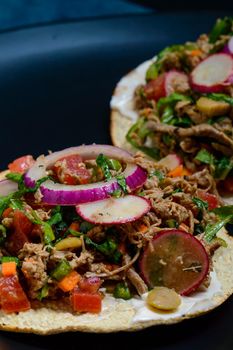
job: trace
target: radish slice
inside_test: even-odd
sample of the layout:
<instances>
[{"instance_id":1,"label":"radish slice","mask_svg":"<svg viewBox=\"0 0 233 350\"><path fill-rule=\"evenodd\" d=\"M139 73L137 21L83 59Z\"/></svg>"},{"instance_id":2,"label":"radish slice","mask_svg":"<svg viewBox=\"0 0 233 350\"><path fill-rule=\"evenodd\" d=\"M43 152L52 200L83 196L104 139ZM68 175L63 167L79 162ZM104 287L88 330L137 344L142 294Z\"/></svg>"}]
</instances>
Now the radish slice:
<instances>
[{"instance_id":1,"label":"radish slice","mask_svg":"<svg viewBox=\"0 0 233 350\"><path fill-rule=\"evenodd\" d=\"M187 88L189 87L189 81L188 77L185 73L177 71L178 70L172 70L167 73L166 72L165 81L165 86L166 96L167 96L177 91L177 87L181 85L184 86L184 85L188 87Z\"/></svg>"},{"instance_id":2,"label":"radish slice","mask_svg":"<svg viewBox=\"0 0 233 350\"><path fill-rule=\"evenodd\" d=\"M170 154L160 160L158 163L159 164L166 167L169 171L170 171L176 168L183 163L182 159L176 154Z\"/></svg>"},{"instance_id":3,"label":"radish slice","mask_svg":"<svg viewBox=\"0 0 233 350\"><path fill-rule=\"evenodd\" d=\"M143 278L149 287L162 286L170 288L182 295L187 295L195 291L205 279L209 271L209 259L206 250L200 241L190 234L184 231L171 229L172 230L164 230L155 235L153 239L145 250L140 261L140 267Z\"/></svg>"},{"instance_id":4,"label":"radish slice","mask_svg":"<svg viewBox=\"0 0 233 350\"><path fill-rule=\"evenodd\" d=\"M208 57L195 67L191 74L191 84L193 89L199 92L205 93L212 92L217 92L222 91L224 86L230 85L233 81L233 61L232 57L228 54L222 53L218 53Z\"/></svg>"},{"instance_id":5,"label":"radish slice","mask_svg":"<svg viewBox=\"0 0 233 350\"><path fill-rule=\"evenodd\" d=\"M228 54L233 55L233 37L231 37L228 42L225 46L223 50L223 52L227 53Z\"/></svg>"},{"instance_id":6,"label":"radish slice","mask_svg":"<svg viewBox=\"0 0 233 350\"><path fill-rule=\"evenodd\" d=\"M18 189L18 185L17 183L6 179L7 180L4 180L0 181L0 196L6 196L11 193L16 192Z\"/></svg>"},{"instance_id":7,"label":"radish slice","mask_svg":"<svg viewBox=\"0 0 233 350\"><path fill-rule=\"evenodd\" d=\"M150 210L150 202L146 199L142 197L133 195L127 195L127 196L119 198L112 197L101 201L97 201L92 203L87 203L76 206L77 213L85 220L91 223L98 224L120 224L134 221L138 219L145 214Z\"/></svg>"},{"instance_id":8,"label":"radish slice","mask_svg":"<svg viewBox=\"0 0 233 350\"><path fill-rule=\"evenodd\" d=\"M90 159L94 159L101 153L102 153L111 158L117 159L128 163L121 175L125 177L126 183L129 189L132 191L143 185L147 178L147 173L141 168L133 163L134 158L131 154L117 147L101 145L87 145L89 146L84 146L69 148L60 152L56 152L46 157L39 157L34 165L25 175L24 180L27 187L34 187L37 180L41 179L47 175L47 169L53 165L58 160L69 155L78 154L85 160ZM73 186L56 183L50 180L43 182L40 187L40 191L42 195L42 202L47 204L56 205L73 205L100 200L110 197L112 192L120 188L116 178L114 178L109 181L103 181L90 184Z\"/></svg>"}]
</instances>

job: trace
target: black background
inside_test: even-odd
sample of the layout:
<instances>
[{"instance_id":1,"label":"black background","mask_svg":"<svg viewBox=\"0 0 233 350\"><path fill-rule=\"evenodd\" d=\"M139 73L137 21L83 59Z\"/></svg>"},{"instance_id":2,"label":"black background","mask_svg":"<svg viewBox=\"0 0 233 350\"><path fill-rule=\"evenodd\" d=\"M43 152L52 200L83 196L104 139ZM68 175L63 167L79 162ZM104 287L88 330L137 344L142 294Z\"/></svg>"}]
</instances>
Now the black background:
<instances>
[{"instance_id":1,"label":"black background","mask_svg":"<svg viewBox=\"0 0 233 350\"><path fill-rule=\"evenodd\" d=\"M9 161L24 154L32 154L36 156L49 150L56 150L85 143L110 143L109 130L109 101L115 85L121 76L141 62L150 57L167 45L195 39L199 33L208 31L216 18L227 14L219 11L213 12L156 14L94 20L76 23L62 24L5 33L0 35L0 113L1 126L0 141L1 156L0 166L3 170ZM135 349L179 349L200 350L209 348L213 350L222 349L232 349L233 345L232 325L233 309L233 302L232 298L210 314L172 326L155 327L136 333L124 333L105 335L72 333L45 337L0 332L0 350L34 350L66 348L70 350L77 349L82 345L89 349L125 349L131 347Z\"/></svg>"}]
</instances>

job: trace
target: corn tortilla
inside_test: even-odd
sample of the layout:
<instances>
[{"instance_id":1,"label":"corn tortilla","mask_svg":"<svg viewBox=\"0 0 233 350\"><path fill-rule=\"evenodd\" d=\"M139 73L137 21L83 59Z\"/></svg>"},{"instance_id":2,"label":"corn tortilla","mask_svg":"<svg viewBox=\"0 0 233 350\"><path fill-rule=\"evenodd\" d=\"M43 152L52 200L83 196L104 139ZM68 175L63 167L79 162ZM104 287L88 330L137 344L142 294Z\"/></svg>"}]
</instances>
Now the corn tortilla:
<instances>
[{"instance_id":1,"label":"corn tortilla","mask_svg":"<svg viewBox=\"0 0 233 350\"><path fill-rule=\"evenodd\" d=\"M222 247L217 250L213 257L213 267L215 271L223 292L220 296L214 296L211 301L212 303L211 307L202 310L198 312L189 313L175 318L144 321L132 321L136 311L130 303L117 298L112 304L105 303L102 312L98 315L88 314L76 314L64 310L57 305L57 310L51 302L45 306L16 314L6 314L0 312L0 330L19 332L32 333L43 335L72 331L103 333L107 333L121 331L134 331L139 330L156 325L178 323L185 319L191 318L208 312L223 303L233 292L233 238L228 235L224 230L218 235L225 240L228 244L227 248Z\"/></svg>"}]
</instances>

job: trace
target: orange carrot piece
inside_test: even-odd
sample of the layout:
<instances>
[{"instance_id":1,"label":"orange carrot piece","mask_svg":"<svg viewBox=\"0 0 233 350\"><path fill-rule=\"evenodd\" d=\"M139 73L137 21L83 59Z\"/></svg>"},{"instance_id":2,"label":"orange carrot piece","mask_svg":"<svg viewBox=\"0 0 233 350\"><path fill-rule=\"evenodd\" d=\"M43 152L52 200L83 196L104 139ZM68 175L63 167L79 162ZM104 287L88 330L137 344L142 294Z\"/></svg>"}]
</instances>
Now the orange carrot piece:
<instances>
[{"instance_id":1,"label":"orange carrot piece","mask_svg":"<svg viewBox=\"0 0 233 350\"><path fill-rule=\"evenodd\" d=\"M191 51L191 56L194 56L192 57L196 56L200 56L202 52L200 51L202 50L196 49L195 49Z\"/></svg>"},{"instance_id":2,"label":"orange carrot piece","mask_svg":"<svg viewBox=\"0 0 233 350\"><path fill-rule=\"evenodd\" d=\"M177 177L182 176L183 169L183 165L179 165L179 166L172 170L168 172L167 176L172 177Z\"/></svg>"},{"instance_id":3,"label":"orange carrot piece","mask_svg":"<svg viewBox=\"0 0 233 350\"><path fill-rule=\"evenodd\" d=\"M3 277L8 277L14 275L16 275L17 271L16 270L16 263L15 261L12 261L8 262L3 262L2 265L2 273Z\"/></svg>"},{"instance_id":4,"label":"orange carrot piece","mask_svg":"<svg viewBox=\"0 0 233 350\"><path fill-rule=\"evenodd\" d=\"M75 231L79 231L80 227L79 223L77 222L72 222L70 226L69 225L69 229L71 229Z\"/></svg>"},{"instance_id":5,"label":"orange carrot piece","mask_svg":"<svg viewBox=\"0 0 233 350\"><path fill-rule=\"evenodd\" d=\"M138 228L138 230L142 233L146 232L148 229L148 227L144 224L140 224Z\"/></svg>"},{"instance_id":6,"label":"orange carrot piece","mask_svg":"<svg viewBox=\"0 0 233 350\"><path fill-rule=\"evenodd\" d=\"M167 173L169 174L166 174L170 177L175 177L186 176L191 175L191 172L186 168L182 165L179 165L179 166Z\"/></svg>"},{"instance_id":7,"label":"orange carrot piece","mask_svg":"<svg viewBox=\"0 0 233 350\"><path fill-rule=\"evenodd\" d=\"M69 291L73 290L78 283L80 281L81 277L76 271L72 271L67 275L58 283L58 287L63 291L65 292L69 292Z\"/></svg>"}]
</instances>

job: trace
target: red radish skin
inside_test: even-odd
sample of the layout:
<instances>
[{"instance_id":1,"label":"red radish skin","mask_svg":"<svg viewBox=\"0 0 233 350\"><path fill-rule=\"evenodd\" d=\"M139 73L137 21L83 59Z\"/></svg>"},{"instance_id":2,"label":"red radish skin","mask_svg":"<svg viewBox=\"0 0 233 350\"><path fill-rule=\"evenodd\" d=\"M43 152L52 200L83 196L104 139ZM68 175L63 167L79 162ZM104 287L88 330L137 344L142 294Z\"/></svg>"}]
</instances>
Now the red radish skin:
<instances>
[{"instance_id":1,"label":"red radish skin","mask_svg":"<svg viewBox=\"0 0 233 350\"><path fill-rule=\"evenodd\" d=\"M165 78L165 88L166 96L168 96L173 93L177 91L177 87L182 84L183 87L184 83L187 87L188 89L189 85L189 79L187 75L185 73L177 71L178 70L172 70L168 72L167 71Z\"/></svg>"},{"instance_id":2,"label":"red radish skin","mask_svg":"<svg viewBox=\"0 0 233 350\"><path fill-rule=\"evenodd\" d=\"M219 92L223 91L224 87L228 86L232 83L233 79L233 58L229 54L223 53L217 53L209 56L196 66L192 72L190 78L190 82L193 89L199 92L204 93Z\"/></svg>"},{"instance_id":3,"label":"red radish skin","mask_svg":"<svg viewBox=\"0 0 233 350\"><path fill-rule=\"evenodd\" d=\"M159 164L166 167L169 171L173 170L178 167L178 166L183 164L183 161L181 157L174 153L175 154L170 154L160 160L158 163Z\"/></svg>"},{"instance_id":4,"label":"red radish skin","mask_svg":"<svg viewBox=\"0 0 233 350\"><path fill-rule=\"evenodd\" d=\"M206 277L209 271L209 257L202 243L193 236L185 231L172 229L161 230L154 238L144 251L140 261L140 268L141 274L148 286L152 288L159 285L174 289L180 294L185 296L190 294L197 290ZM201 270L190 271L190 266L196 265L201 266ZM171 255L173 251L174 256Z\"/></svg>"},{"instance_id":5,"label":"red radish skin","mask_svg":"<svg viewBox=\"0 0 233 350\"><path fill-rule=\"evenodd\" d=\"M154 79L147 83L144 87L144 92L147 98L152 100L157 101L161 98L167 96L176 91L176 85L179 84L185 84L189 85L189 80L186 74L182 72L180 72L176 70L171 70L171 71L164 73L160 75L155 79Z\"/></svg>"},{"instance_id":6,"label":"red radish skin","mask_svg":"<svg viewBox=\"0 0 233 350\"><path fill-rule=\"evenodd\" d=\"M93 202L91 203L87 203L76 206L77 213L85 220L91 223L98 224L112 225L113 224L121 224L129 222L135 221L144 215L149 211L151 207L150 202L146 199L142 197L133 195L127 195L124 197L118 198L114 198L114 197L100 201Z\"/></svg>"}]
</instances>

